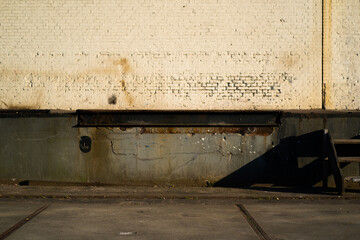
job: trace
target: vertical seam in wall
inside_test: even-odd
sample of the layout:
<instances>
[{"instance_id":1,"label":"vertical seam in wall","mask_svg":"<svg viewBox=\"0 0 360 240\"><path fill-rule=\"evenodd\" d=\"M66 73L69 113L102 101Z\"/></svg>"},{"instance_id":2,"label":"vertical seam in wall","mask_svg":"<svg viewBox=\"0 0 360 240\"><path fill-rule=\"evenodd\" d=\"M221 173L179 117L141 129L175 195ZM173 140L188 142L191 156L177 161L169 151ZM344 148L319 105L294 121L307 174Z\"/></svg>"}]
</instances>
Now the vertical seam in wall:
<instances>
[{"instance_id":1,"label":"vertical seam in wall","mask_svg":"<svg viewBox=\"0 0 360 240\"><path fill-rule=\"evenodd\" d=\"M331 39L332 29L332 0L322 0L322 108L327 109L331 106L330 98L331 89L332 61L332 43Z\"/></svg>"},{"instance_id":2,"label":"vertical seam in wall","mask_svg":"<svg viewBox=\"0 0 360 240\"><path fill-rule=\"evenodd\" d=\"M325 109L325 93L326 95L324 84L324 1L326 0L322 0L322 18L321 16L322 22L322 39L321 46L322 50L321 67L322 68L321 70L322 74L321 75L322 93L322 109Z\"/></svg>"}]
</instances>

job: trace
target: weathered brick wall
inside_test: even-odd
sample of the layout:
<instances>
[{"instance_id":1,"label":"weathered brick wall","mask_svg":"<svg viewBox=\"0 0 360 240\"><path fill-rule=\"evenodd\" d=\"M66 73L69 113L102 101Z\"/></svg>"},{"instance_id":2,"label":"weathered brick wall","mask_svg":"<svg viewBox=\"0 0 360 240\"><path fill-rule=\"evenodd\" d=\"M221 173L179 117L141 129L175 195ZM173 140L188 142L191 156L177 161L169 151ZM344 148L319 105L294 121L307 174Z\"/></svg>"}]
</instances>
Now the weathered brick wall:
<instances>
[{"instance_id":1,"label":"weathered brick wall","mask_svg":"<svg viewBox=\"0 0 360 240\"><path fill-rule=\"evenodd\" d=\"M0 0L0 108L65 109L228 109L321 109L322 99L321 63L322 49L322 0L316 0L169 0L121 0L93 0L26 0L20 1ZM355 23L349 23L354 32ZM359 47L358 42L351 43Z\"/></svg>"},{"instance_id":2,"label":"weathered brick wall","mask_svg":"<svg viewBox=\"0 0 360 240\"><path fill-rule=\"evenodd\" d=\"M325 23L327 38L324 43L326 56L325 61L325 68L326 74L324 75L326 108L331 109L349 110L356 109L360 109L360 0L333 0L328 2L327 11L328 20Z\"/></svg>"}]
</instances>

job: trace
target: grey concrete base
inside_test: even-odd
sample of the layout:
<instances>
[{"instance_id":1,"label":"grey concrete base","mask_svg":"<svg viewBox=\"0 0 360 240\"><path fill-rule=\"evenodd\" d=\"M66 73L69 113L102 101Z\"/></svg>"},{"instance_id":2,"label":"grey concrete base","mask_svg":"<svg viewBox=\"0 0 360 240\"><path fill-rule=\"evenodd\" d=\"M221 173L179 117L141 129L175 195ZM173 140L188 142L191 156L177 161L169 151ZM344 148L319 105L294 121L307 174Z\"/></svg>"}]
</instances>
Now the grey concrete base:
<instances>
[{"instance_id":1,"label":"grey concrete base","mask_svg":"<svg viewBox=\"0 0 360 240\"><path fill-rule=\"evenodd\" d=\"M151 204L141 202L133 203L123 202L114 204L68 203L63 204L59 203L53 204L45 211L11 235L8 239L130 239L157 239L155 240L168 239L257 239L257 237L239 213L235 206L231 205L171 203ZM8 212L13 211L10 206Z\"/></svg>"},{"instance_id":2,"label":"grey concrete base","mask_svg":"<svg viewBox=\"0 0 360 240\"><path fill-rule=\"evenodd\" d=\"M77 201L41 200L1 199L0 204L0 214L1 232L8 226L15 224L18 219L26 217L30 211L37 209L40 205L51 204L48 208L12 234L6 239L160 239L259 239L236 205L240 202L272 240L311 239L358 239L360 232L360 201L348 200L248 200L237 201L209 200L138 200L134 201L116 200L96 201L90 200Z\"/></svg>"},{"instance_id":3,"label":"grey concrete base","mask_svg":"<svg viewBox=\"0 0 360 240\"><path fill-rule=\"evenodd\" d=\"M33 212L40 208L42 204L41 203L25 202L20 202L22 203L16 202L5 202L7 203L1 202L0 205L0 233L4 232L5 231L21 220L29 215Z\"/></svg>"},{"instance_id":4,"label":"grey concrete base","mask_svg":"<svg viewBox=\"0 0 360 240\"><path fill-rule=\"evenodd\" d=\"M329 239L339 240L344 239L359 239L360 233L360 201L310 201L266 202L262 201L245 204L247 209L262 227L265 232L273 239L300 239L304 240Z\"/></svg>"}]
</instances>

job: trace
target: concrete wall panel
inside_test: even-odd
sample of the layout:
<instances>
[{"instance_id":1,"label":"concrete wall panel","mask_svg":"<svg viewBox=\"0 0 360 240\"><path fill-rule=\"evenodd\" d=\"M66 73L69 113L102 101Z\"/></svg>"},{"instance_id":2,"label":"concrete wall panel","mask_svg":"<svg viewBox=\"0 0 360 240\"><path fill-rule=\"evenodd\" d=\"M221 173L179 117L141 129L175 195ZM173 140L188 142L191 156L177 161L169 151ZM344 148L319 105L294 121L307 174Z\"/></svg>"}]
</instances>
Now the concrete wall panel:
<instances>
[{"instance_id":1,"label":"concrete wall panel","mask_svg":"<svg viewBox=\"0 0 360 240\"><path fill-rule=\"evenodd\" d=\"M360 135L360 113L329 113L328 114L300 113L284 113L280 119L282 123L279 127L241 127L237 128L213 127L181 128L157 127L146 127L146 132L143 127L111 128L100 127L74 128L77 116L71 115L67 116L17 117L0 117L0 181L13 179L20 180L69 182L156 185L190 185L203 186L208 182L212 183L220 181L218 186L242 186L248 187L254 184L266 183L291 185L296 184L312 186L320 182L322 174L319 158L322 148L322 131L317 130L327 128L334 138L351 138ZM89 152L81 151L79 142L82 136L91 137L91 148ZM359 164L354 163L343 170L346 176L359 176ZM329 179L333 177L329 172Z\"/></svg>"},{"instance_id":2,"label":"concrete wall panel","mask_svg":"<svg viewBox=\"0 0 360 240\"><path fill-rule=\"evenodd\" d=\"M201 128L203 132L194 134L183 128L182 133L153 133L142 133L141 128L72 128L76 122L75 116L68 117L22 118L0 118L0 180L15 179L67 182L91 182L123 184L144 184L148 185L159 184L205 185L206 181L213 182L217 181L258 158L263 162L262 155L277 142L275 128L273 132L259 135L235 133L208 133L207 128ZM91 138L91 150L87 153L80 151L79 142L81 136L87 136Z\"/></svg>"}]
</instances>

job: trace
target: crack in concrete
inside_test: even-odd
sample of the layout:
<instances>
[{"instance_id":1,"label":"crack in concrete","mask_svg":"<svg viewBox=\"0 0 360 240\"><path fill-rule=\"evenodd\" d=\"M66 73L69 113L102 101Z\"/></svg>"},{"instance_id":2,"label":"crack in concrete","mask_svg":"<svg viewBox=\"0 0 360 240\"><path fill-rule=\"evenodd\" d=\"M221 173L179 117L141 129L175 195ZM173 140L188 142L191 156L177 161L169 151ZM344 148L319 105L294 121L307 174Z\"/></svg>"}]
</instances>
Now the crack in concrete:
<instances>
[{"instance_id":1,"label":"crack in concrete","mask_svg":"<svg viewBox=\"0 0 360 240\"><path fill-rule=\"evenodd\" d=\"M63 136L61 137L68 135L63 133L62 134L58 134L45 137L41 138L28 138L22 139L20 138L16 138L16 141L43 141L48 140L52 138L57 138L55 137Z\"/></svg>"}]
</instances>

